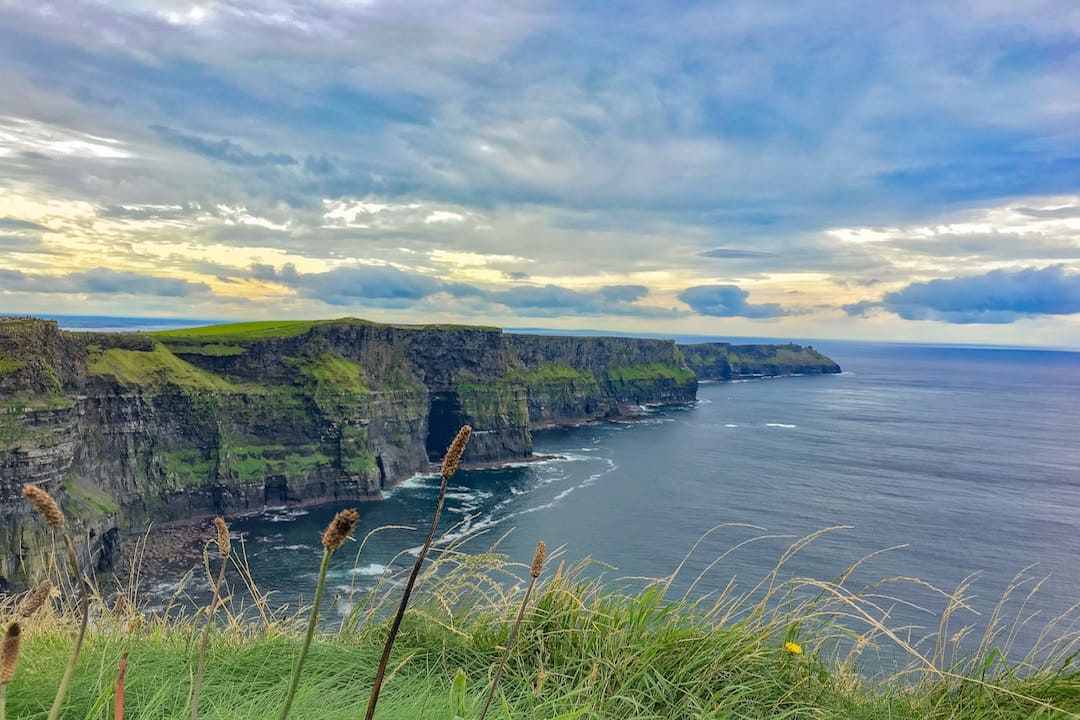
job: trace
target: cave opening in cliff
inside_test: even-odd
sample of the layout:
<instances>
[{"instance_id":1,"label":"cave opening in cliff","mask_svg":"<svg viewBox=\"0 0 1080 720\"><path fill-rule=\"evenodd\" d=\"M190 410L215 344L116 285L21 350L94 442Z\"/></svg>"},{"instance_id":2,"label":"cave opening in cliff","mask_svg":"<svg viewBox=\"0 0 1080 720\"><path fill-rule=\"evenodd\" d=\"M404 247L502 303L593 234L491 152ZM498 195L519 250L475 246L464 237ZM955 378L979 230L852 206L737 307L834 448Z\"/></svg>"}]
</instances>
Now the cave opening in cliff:
<instances>
[{"instance_id":1,"label":"cave opening in cliff","mask_svg":"<svg viewBox=\"0 0 1080 720\"><path fill-rule=\"evenodd\" d=\"M441 461L448 447L458 431L467 421L456 392L432 392L430 396L430 409L426 447L429 459L433 462Z\"/></svg>"}]
</instances>

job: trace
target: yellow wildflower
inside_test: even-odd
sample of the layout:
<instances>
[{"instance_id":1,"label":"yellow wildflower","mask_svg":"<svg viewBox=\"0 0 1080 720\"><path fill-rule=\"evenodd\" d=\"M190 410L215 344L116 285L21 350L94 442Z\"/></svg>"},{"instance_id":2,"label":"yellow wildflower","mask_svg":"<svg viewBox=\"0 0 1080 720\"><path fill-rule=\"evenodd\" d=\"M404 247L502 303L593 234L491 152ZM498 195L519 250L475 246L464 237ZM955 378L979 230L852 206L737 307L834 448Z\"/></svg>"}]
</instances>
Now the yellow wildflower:
<instances>
[{"instance_id":1,"label":"yellow wildflower","mask_svg":"<svg viewBox=\"0 0 1080 720\"><path fill-rule=\"evenodd\" d=\"M798 644L789 640L784 643L784 648L789 652L793 654L800 654L803 652L802 647Z\"/></svg>"}]
</instances>

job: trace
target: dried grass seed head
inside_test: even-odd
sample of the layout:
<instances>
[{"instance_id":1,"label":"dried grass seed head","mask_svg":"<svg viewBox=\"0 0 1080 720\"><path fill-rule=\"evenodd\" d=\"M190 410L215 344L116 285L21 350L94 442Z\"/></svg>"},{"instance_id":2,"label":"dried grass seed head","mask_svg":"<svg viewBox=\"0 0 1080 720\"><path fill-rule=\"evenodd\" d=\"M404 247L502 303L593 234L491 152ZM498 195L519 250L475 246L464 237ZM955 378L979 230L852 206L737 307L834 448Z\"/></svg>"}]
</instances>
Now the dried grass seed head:
<instances>
[{"instance_id":1,"label":"dried grass seed head","mask_svg":"<svg viewBox=\"0 0 1080 720\"><path fill-rule=\"evenodd\" d=\"M54 499L45 491L34 485L24 485L23 494L33 507L44 519L48 525L56 529L61 529L65 522L65 516Z\"/></svg>"},{"instance_id":2,"label":"dried grass seed head","mask_svg":"<svg viewBox=\"0 0 1080 720\"><path fill-rule=\"evenodd\" d=\"M332 552L340 548L353 532L359 520L359 516L355 508L339 511L322 535L322 543L326 549Z\"/></svg>"},{"instance_id":3,"label":"dried grass seed head","mask_svg":"<svg viewBox=\"0 0 1080 720\"><path fill-rule=\"evenodd\" d=\"M441 475L443 479L448 479L453 476L456 472L472 431L471 426L465 425L458 432L448 449L441 466Z\"/></svg>"},{"instance_id":4,"label":"dried grass seed head","mask_svg":"<svg viewBox=\"0 0 1080 720\"><path fill-rule=\"evenodd\" d=\"M45 580L38 585L32 593L25 598L19 609L18 615L22 618L29 618L41 608L49 597L52 589L51 581Z\"/></svg>"},{"instance_id":5,"label":"dried grass seed head","mask_svg":"<svg viewBox=\"0 0 1080 720\"><path fill-rule=\"evenodd\" d=\"M21 626L16 622L9 625L0 648L0 684L8 684L13 680L18 662L21 642Z\"/></svg>"},{"instance_id":6,"label":"dried grass seed head","mask_svg":"<svg viewBox=\"0 0 1080 720\"><path fill-rule=\"evenodd\" d=\"M532 578L536 578L541 574L545 560L546 554L546 545L542 540L537 544L530 570L530 574Z\"/></svg>"},{"instance_id":7,"label":"dried grass seed head","mask_svg":"<svg viewBox=\"0 0 1080 720\"><path fill-rule=\"evenodd\" d=\"M229 555L231 548L230 534L229 527L222 517L217 517L213 520L217 530L217 535L216 542L218 546L221 557L226 557Z\"/></svg>"}]
</instances>

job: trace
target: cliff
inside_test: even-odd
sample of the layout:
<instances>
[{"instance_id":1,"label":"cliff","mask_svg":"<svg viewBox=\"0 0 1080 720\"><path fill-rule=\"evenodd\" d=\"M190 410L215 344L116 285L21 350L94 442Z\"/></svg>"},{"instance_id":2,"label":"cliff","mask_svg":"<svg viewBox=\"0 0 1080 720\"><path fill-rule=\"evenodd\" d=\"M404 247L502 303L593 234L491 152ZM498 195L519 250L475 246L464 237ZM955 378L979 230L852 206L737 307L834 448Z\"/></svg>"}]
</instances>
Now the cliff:
<instances>
[{"instance_id":1,"label":"cliff","mask_svg":"<svg viewBox=\"0 0 1080 720\"><path fill-rule=\"evenodd\" d=\"M777 345L733 345L729 343L717 342L713 343L683 344L678 346L687 364L700 380L728 380L741 377L750 377L841 373L841 368L834 361L809 346L804 347L795 344Z\"/></svg>"},{"instance_id":2,"label":"cliff","mask_svg":"<svg viewBox=\"0 0 1080 720\"><path fill-rule=\"evenodd\" d=\"M0 318L0 587L23 580L44 555L20 486L36 482L58 498L77 531L89 539L99 570L108 568L127 528L210 513L229 514L285 503L375 497L386 487L437 462L456 429L467 422L475 428L464 462L483 463L530 457L533 428L625 414L643 404L693 401L698 382L671 341L511 335L490 327L382 325L359 320L247 323L155 333L68 333L51 321Z\"/></svg>"}]
</instances>

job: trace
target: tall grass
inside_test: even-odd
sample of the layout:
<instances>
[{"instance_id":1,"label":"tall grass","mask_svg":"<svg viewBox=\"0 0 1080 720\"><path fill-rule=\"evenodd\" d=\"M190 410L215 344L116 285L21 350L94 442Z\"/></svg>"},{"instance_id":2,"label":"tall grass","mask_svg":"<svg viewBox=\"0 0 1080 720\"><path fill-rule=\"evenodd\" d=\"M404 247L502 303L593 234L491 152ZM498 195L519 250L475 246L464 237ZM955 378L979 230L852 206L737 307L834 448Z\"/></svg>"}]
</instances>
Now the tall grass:
<instances>
[{"instance_id":1,"label":"tall grass","mask_svg":"<svg viewBox=\"0 0 1080 720\"><path fill-rule=\"evenodd\" d=\"M1078 650L1075 613L1051 624L1040 648L1018 661L1004 662L992 648L985 656L964 656L952 631L943 640L946 652L934 654L937 632L915 640L890 624L881 587L849 588L843 583L783 577L783 570L762 580L768 594L730 591L704 602L695 597L669 599L671 576L644 583L636 591L616 590L587 564L564 565L555 552L553 574L537 582L506 661L498 696L488 716L499 719L602 718L701 719L710 718L1039 719L1080 717L1080 676L1072 664ZM460 669L469 680L465 718L478 718L486 692L485 683L504 653L531 577L528 566L505 557L498 544L469 554L460 546L437 550L418 578L409 613L404 617L377 715L382 720L451 718L450 684ZM71 717L107 718L122 653L130 651L125 691L128 718L179 718L186 717L191 615L149 616L136 628L134 610L117 617L97 597L81 668L72 685L68 711ZM305 634L304 608L291 608L267 616L233 613L211 638L203 715L212 718L273 718L280 712L295 653ZM357 601L357 613L375 609L370 621L326 629L313 641L292 711L298 718L357 717L365 710L365 681L377 664L399 590L389 581L367 605ZM14 718L42 718L79 617L69 600L25 622L22 664L7 698ZM862 641L866 648L891 645L911 653L908 666L872 681L857 672L849 654ZM1001 648L1011 628L1002 621L986 640L986 647ZM943 616L956 613L966 600L942 593ZM18 597L0 604L0 618L13 617ZM793 655L784 642L797 642L804 652Z\"/></svg>"},{"instance_id":2,"label":"tall grass","mask_svg":"<svg viewBox=\"0 0 1080 720\"><path fill-rule=\"evenodd\" d=\"M724 552L693 578L684 577L690 555L664 578L611 582L596 563L565 564L557 548L547 559L550 571L540 579L541 551L529 565L504 554L501 538L477 551L482 534L446 545L428 544L420 562L385 574L371 591L349 593L341 623L316 625L322 594L309 606L273 607L250 574L243 545L221 556L248 587L255 606L239 608L232 597L211 599L223 611L215 632L203 634L202 716L212 718L347 717L373 712L367 679L381 670L379 720L489 717L504 720L640 718L650 720L817 718L953 720L1080 718L1080 607L1044 622L1034 646L1017 659L1013 650L1019 630L1037 621L1027 609L1040 581L1020 575L987 620L983 637L973 644L958 617L970 607L971 581L948 593L911 578L890 578L859 587L851 583L860 561L830 581L791 575L791 559L830 529L795 540L761 581L742 590L732 583L713 595L696 591L707 574L722 573ZM20 669L4 687L10 718L45 719L78 630L90 619L79 672L71 675L65 717L105 720L124 712L128 718L185 719L189 711L195 626L202 615L176 605L152 615L133 602L114 604L91 585L84 601L68 592L28 617L22 613L30 596L0 596L0 627L20 622ZM922 634L894 620L894 610L914 589L928 591L937 605L923 607L935 626ZM904 660L897 668L871 676L860 671L859 656L874 650L899 653ZM334 534L324 535L324 562L353 529ZM133 587L123 597L138 598Z\"/></svg>"}]
</instances>

